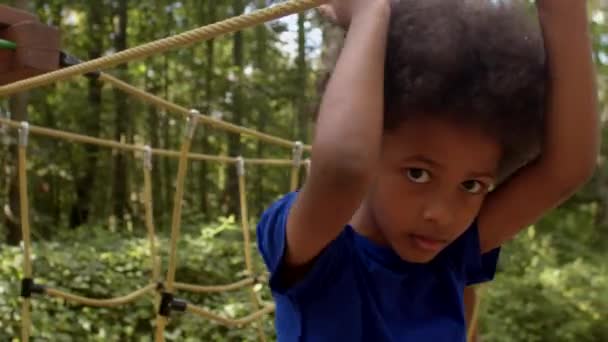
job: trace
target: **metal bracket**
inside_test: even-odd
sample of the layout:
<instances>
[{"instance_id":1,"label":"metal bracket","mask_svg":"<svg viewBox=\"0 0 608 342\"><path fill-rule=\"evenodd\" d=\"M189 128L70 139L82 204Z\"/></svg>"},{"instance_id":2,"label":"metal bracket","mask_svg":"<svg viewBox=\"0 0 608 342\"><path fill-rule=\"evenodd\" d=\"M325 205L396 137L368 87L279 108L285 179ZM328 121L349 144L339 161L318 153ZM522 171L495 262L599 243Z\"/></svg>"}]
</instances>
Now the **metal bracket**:
<instances>
[{"instance_id":1,"label":"metal bracket","mask_svg":"<svg viewBox=\"0 0 608 342\"><path fill-rule=\"evenodd\" d=\"M200 112L194 109L189 110L190 115L188 121L186 130L185 135L186 138L191 139L193 138L198 120L198 116L200 115Z\"/></svg>"},{"instance_id":2,"label":"metal bracket","mask_svg":"<svg viewBox=\"0 0 608 342\"><path fill-rule=\"evenodd\" d=\"M240 156L236 158L237 175L240 177L245 175L245 164L244 159Z\"/></svg>"},{"instance_id":3,"label":"metal bracket","mask_svg":"<svg viewBox=\"0 0 608 342\"><path fill-rule=\"evenodd\" d=\"M294 143L293 154L293 163L294 167L298 167L301 165L303 152L303 143L299 141L298 141Z\"/></svg>"},{"instance_id":4,"label":"metal bracket","mask_svg":"<svg viewBox=\"0 0 608 342\"><path fill-rule=\"evenodd\" d=\"M152 150L150 146L149 145L145 145L147 146L144 146L144 153L143 157L144 167L146 170L151 171L152 169Z\"/></svg>"},{"instance_id":5,"label":"metal bracket","mask_svg":"<svg viewBox=\"0 0 608 342\"><path fill-rule=\"evenodd\" d=\"M28 145L29 125L27 122L21 122L20 128L19 131L19 145L22 146L26 146Z\"/></svg>"}]
</instances>

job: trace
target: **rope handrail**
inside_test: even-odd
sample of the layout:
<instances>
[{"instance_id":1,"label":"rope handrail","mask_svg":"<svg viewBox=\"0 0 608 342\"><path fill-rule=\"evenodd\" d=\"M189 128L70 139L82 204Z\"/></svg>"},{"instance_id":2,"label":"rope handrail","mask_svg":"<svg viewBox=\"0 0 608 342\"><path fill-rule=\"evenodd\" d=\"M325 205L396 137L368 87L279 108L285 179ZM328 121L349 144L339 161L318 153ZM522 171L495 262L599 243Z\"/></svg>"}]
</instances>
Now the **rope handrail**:
<instances>
[{"instance_id":1,"label":"rope handrail","mask_svg":"<svg viewBox=\"0 0 608 342\"><path fill-rule=\"evenodd\" d=\"M142 288L123 296L107 299L100 299L90 298L69 293L51 288L46 288L44 292L48 295L85 305L100 307L113 307L123 305L129 303L146 294L155 290L158 284L149 284Z\"/></svg>"},{"instance_id":2,"label":"rope handrail","mask_svg":"<svg viewBox=\"0 0 608 342\"><path fill-rule=\"evenodd\" d=\"M80 134L32 125L29 125L30 133L53 138L72 141L105 147L135 152L145 152L145 146L118 142L113 140L98 138ZM235 164L239 158L231 157L193 153L189 153L188 158L192 160L221 162ZM291 166L293 162L287 159L273 159L251 158L244 158L245 164L256 165L283 166ZM163 149L153 148L151 154L174 158L179 158L180 153L177 151ZM21 127L21 123L10 119L0 118L0 125L4 125L17 130Z\"/></svg>"},{"instance_id":3,"label":"rope handrail","mask_svg":"<svg viewBox=\"0 0 608 342\"><path fill-rule=\"evenodd\" d=\"M187 108L179 105L138 88L107 73L100 73L99 80L109 83L116 88L132 96L166 110L186 116L191 116L191 111ZM199 123L206 124L219 129L233 133L251 136L265 142L274 144L285 147L296 147L297 143L252 129L227 122L205 115L199 114L197 117ZM309 146L303 146L304 150L308 151L312 148Z\"/></svg>"},{"instance_id":4,"label":"rope handrail","mask_svg":"<svg viewBox=\"0 0 608 342\"><path fill-rule=\"evenodd\" d=\"M172 36L157 40L138 46L121 51L111 55L98 58L66 68L16 82L0 87L0 97L9 95L45 85L77 75L95 71L132 61L145 58L154 54L161 53L175 48L188 46L200 42L238 31L293 14L314 8L329 0L291 0L271 7L227 19L208 25L194 29Z\"/></svg>"},{"instance_id":5,"label":"rope handrail","mask_svg":"<svg viewBox=\"0 0 608 342\"><path fill-rule=\"evenodd\" d=\"M250 277L233 283L222 285L198 285L176 282L174 285L175 289L183 291L193 292L198 293L205 293L220 292L236 290L240 289L249 285L253 285L255 283L255 279Z\"/></svg>"},{"instance_id":6,"label":"rope handrail","mask_svg":"<svg viewBox=\"0 0 608 342\"><path fill-rule=\"evenodd\" d=\"M204 318L215 321L218 323L228 327L232 327L244 325L250 323L275 310L275 304L267 304L264 308L244 317L237 319L230 319L220 316L209 311L194 305L188 304L186 308L186 311L197 315Z\"/></svg>"}]
</instances>

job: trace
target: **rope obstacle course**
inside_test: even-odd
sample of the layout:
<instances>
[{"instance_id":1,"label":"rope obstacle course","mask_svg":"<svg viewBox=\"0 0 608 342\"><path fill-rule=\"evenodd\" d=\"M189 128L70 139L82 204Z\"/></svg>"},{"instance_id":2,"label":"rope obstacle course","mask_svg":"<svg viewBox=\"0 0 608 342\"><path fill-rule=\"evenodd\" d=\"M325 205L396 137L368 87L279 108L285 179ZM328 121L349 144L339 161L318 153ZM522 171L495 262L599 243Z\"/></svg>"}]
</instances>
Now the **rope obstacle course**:
<instances>
[{"instance_id":1,"label":"rope obstacle course","mask_svg":"<svg viewBox=\"0 0 608 342\"><path fill-rule=\"evenodd\" d=\"M245 165L290 166L296 174L292 179L292 188L296 188L302 152L311 147L228 123L199 113L140 90L107 74L94 70L82 71L82 64L73 64L81 69L78 74L85 73L159 107L188 117L187 126L180 151L172 151L134 145L30 125L26 122L21 122L0 118L0 124L19 131L18 165L24 260L22 286L22 341L29 341L31 325L30 306L33 294L42 294L89 306L113 307L127 304L153 292L157 300L156 330L155 341L164 341L164 330L173 311L186 311L229 327L236 327L251 323L274 311L274 304L261 303L252 286L265 282L264 274L254 275L251 258L245 182ZM152 280L141 288L120 297L105 299L87 298L35 283L33 276L31 254L31 235L30 231L26 168L28 140L30 133L45 136L142 154L144 162L144 191L145 222L148 234L151 258ZM175 271L177 262L176 247L180 232L181 206L184 190L184 183L189 160L213 161L232 164L237 167L246 270L247 277L231 284L203 286L176 282ZM285 147L292 147L297 160L260 159L214 156L190 153L191 142L198 123L208 124L226 131L255 137L263 141ZM171 229L171 247L166 280L162 280L152 212L151 159L153 155L175 158L179 159ZM257 310L249 315L236 319L228 319L174 297L175 290L198 292L220 292L236 290L249 286L252 303ZM319 1L294 1L246 15L240 19L241 25L256 25L252 21L288 15L315 6ZM31 65L21 65L13 63L10 70L0 70L4 84L38 73L43 74L46 70L32 70ZM19 47L26 46L23 39L13 39L13 41L5 40L0 48L3 58L15 60ZM55 56L52 68L62 71L70 69L64 62L66 56L55 46L46 46ZM219 25L220 30L237 30L234 19L232 25ZM4 20L10 8L2 6L0 20ZM257 329L260 340L265 341L266 337L260 325ZM13 20L2 27L9 27L18 20ZM203 32L211 32L203 26ZM13 71L17 68L22 68L18 73ZM24 19L32 21L32 16ZM31 48L41 47L34 44ZM209 35L206 39L215 38ZM15 92L25 91L20 89Z\"/></svg>"},{"instance_id":2,"label":"rope obstacle course","mask_svg":"<svg viewBox=\"0 0 608 342\"><path fill-rule=\"evenodd\" d=\"M89 306L100 307L113 307L128 304L147 294L154 294L157 304L155 342L164 341L164 332L173 311L188 312L228 327L238 327L255 322L274 310L274 304L261 302L254 290L254 286L267 280L265 274L255 274L251 259L249 228L246 194L246 165L291 166L290 191L297 189L301 165L310 170L310 160L303 160L303 153L312 150L309 146L232 124L181 106L139 89L99 70L130 61L140 59L175 48L186 46L317 7L329 0L289 0L268 8L235 17L89 61L82 62L60 51L57 31L40 23L32 15L0 5L0 97L4 97L79 75L94 77L134 97L163 109L187 117L187 123L180 150L174 151L124 143L31 125L27 123L0 118L0 124L19 130L18 163L21 225L22 229L24 257L22 287L22 341L29 341L31 324L30 307L32 295L42 294ZM107 299L88 298L68 293L36 283L33 279L26 168L28 139L29 133L141 154L144 165L144 212L150 251L151 281L143 287L123 296ZM232 164L237 168L241 223L244 245L244 253L246 277L231 284L202 286L177 282L175 275L177 260L176 247L179 240L184 183L190 160L211 161ZM191 153L190 148L198 123L205 124L229 132L253 137L265 142L292 149L292 159L257 159L234 156L228 157ZM172 216L169 261L165 279L161 277L160 261L153 219L151 173L153 155L179 159ZM208 292L220 292L236 290L249 287L251 302L256 311L244 317L236 319L225 318L182 300L175 298L175 291ZM6 34L22 25L32 27L20 35ZM49 38L27 43L33 32L38 32ZM31 60L22 59L20 52L27 50L37 52ZM257 324L258 337L262 341L267 341L261 325ZM49 54L40 53L37 49Z\"/></svg>"}]
</instances>

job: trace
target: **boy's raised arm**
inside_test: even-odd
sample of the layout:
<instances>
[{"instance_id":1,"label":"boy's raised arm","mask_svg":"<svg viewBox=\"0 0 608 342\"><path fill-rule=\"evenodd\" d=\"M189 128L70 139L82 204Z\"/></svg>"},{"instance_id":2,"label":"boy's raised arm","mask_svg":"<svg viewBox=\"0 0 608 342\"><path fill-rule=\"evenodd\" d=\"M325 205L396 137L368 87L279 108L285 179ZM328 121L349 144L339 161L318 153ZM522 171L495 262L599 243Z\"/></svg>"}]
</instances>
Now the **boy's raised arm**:
<instances>
[{"instance_id":1,"label":"boy's raised arm","mask_svg":"<svg viewBox=\"0 0 608 342\"><path fill-rule=\"evenodd\" d=\"M599 125L594 68L592 62L590 36L588 29L586 0L538 0L537 5L547 53L550 78L543 149L541 157L531 165L523 169L510 180L487 197L478 219L482 251L487 251L493 249L512 237L519 231L540 218L544 213L560 204L575 192L592 174L595 167L599 144Z\"/></svg>"},{"instance_id":2,"label":"boy's raised arm","mask_svg":"<svg viewBox=\"0 0 608 342\"><path fill-rule=\"evenodd\" d=\"M284 261L288 266L301 266L310 262L341 232L361 203L371 181L379 156L383 122L383 92L386 39L390 16L389 0L333 0L325 12L340 24L349 25L345 44L322 100L312 150L312 165L310 174L289 214L286 233L287 245Z\"/></svg>"}]
</instances>

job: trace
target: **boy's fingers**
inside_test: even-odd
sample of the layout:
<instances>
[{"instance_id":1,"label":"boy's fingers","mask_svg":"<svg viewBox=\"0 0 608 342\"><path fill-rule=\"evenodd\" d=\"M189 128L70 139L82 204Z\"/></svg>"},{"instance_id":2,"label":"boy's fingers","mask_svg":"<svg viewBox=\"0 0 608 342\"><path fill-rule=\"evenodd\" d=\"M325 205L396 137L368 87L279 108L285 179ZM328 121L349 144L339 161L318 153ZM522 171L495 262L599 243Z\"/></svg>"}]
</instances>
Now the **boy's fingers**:
<instances>
[{"instance_id":1,"label":"boy's fingers","mask_svg":"<svg viewBox=\"0 0 608 342\"><path fill-rule=\"evenodd\" d=\"M337 18L332 6L330 5L325 4L318 7L318 12L325 18L335 24L337 23Z\"/></svg>"}]
</instances>

